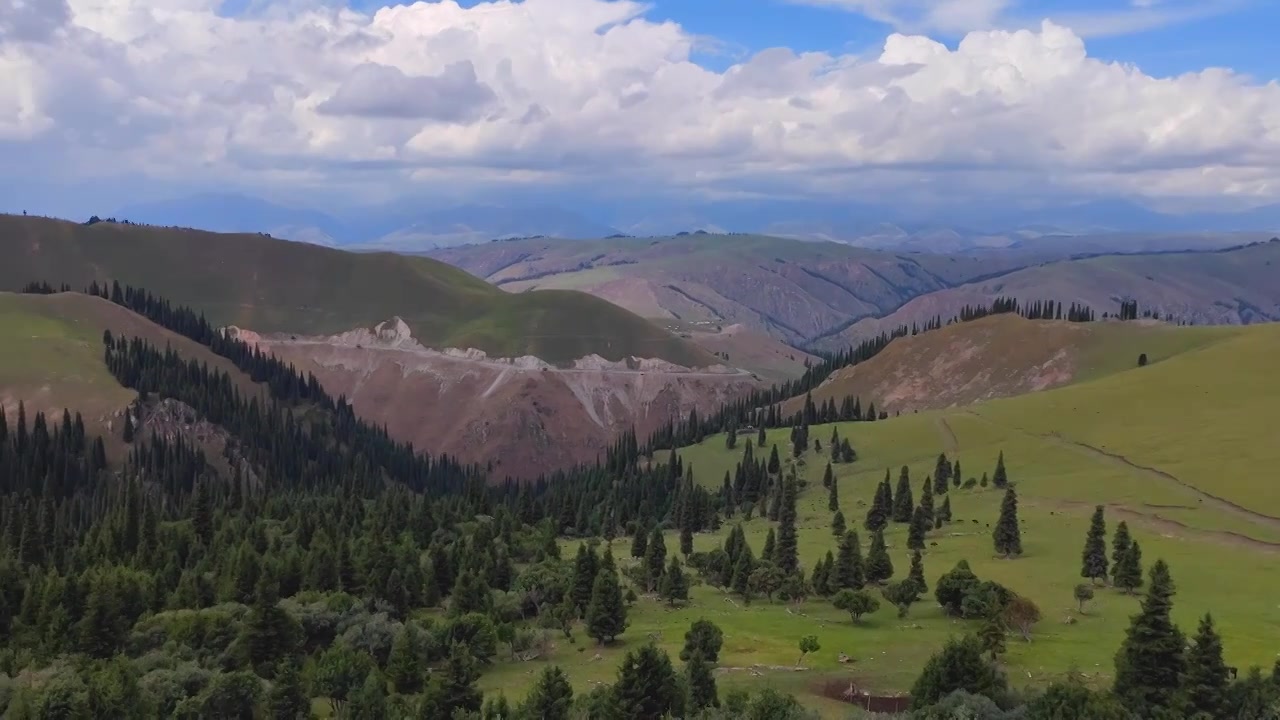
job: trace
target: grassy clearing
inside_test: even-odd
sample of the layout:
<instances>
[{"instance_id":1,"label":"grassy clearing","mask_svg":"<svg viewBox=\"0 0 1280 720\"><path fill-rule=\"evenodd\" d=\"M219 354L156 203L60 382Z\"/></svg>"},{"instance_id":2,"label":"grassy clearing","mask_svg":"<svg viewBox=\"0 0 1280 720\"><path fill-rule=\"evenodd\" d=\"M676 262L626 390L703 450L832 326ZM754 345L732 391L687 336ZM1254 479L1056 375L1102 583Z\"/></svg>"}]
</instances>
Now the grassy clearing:
<instances>
[{"instance_id":1,"label":"grassy clearing","mask_svg":"<svg viewBox=\"0 0 1280 720\"><path fill-rule=\"evenodd\" d=\"M36 279L82 288L94 280L116 280L146 288L170 300L202 311L216 324L232 324L264 332L333 333L373 325L398 314L425 345L474 348L505 357L532 353L550 362L563 362L595 352L613 361L630 355L661 358L684 365L710 365L715 358L639 317L593 296L561 290L512 295L463 271L431 259L384 253L352 253L252 234L217 234L191 230L105 224L86 226L54 220L0 215L0 254L8 260L0 266L0 289L15 290Z\"/></svg>"},{"instance_id":2,"label":"grassy clearing","mask_svg":"<svg viewBox=\"0 0 1280 720\"><path fill-rule=\"evenodd\" d=\"M842 510L852 525L860 523L875 486L887 469L909 465L916 497L940 450L955 441L948 457L960 460L966 477L992 471L998 451L1005 451L1010 477L1018 485L1025 555L1015 561L993 558L991 533L1002 495L995 490L951 490L954 523L930 534L925 564L929 585L962 558L982 577L996 580L1035 600L1044 615L1030 644L1010 636L1005 662L1014 683L1042 684L1077 667L1099 684L1110 683L1114 655L1139 599L1102 587L1084 616L1076 613L1072 590L1079 578L1080 554L1093 504L1108 503L1108 533L1124 518L1143 547L1144 566L1165 557L1178 585L1174 617L1186 631L1193 631L1198 616L1212 610L1223 634L1228 664L1270 666L1277 657L1273 639L1280 630L1280 577L1273 571L1280 554L1278 527L1205 503L1181 484L1078 447L1081 441L1170 474L1191 487L1226 493L1243 506L1261 512L1274 504L1269 480L1280 446L1266 441L1280 424L1276 409L1268 404L1278 381L1266 369L1280 347L1280 327L1260 326L1163 362L1081 384L957 410L915 414L877 423L841 424L840 435L850 437L862 456L854 465L837 466ZM818 598L790 611L781 603L732 604L715 588L700 586L689 607L672 610L647 597L633 609L624 644L598 651L585 637L586 649L562 643L547 661L564 665L580 689L612 680L624 650L661 631L661 645L675 656L690 622L705 616L725 629L724 668L796 664L800 636L817 634L823 649L806 660L806 671L765 670L760 677L738 669L718 676L722 688L768 683L800 694L833 717L847 717L847 710L810 693L826 677L852 678L881 691L908 690L924 660L950 636L973 628L943 616L929 595L901 622L887 605L860 626ZM826 459L807 452L799 472L808 482L798 502L799 551L806 568L835 546L821 476ZM722 435L681 451L701 484L716 488L742 453L725 449ZM501 664L485 675L485 687L521 696L540 666ZM887 537L898 578L908 570L905 526L893 526ZM771 523L756 518L743 526L758 553ZM706 550L722 543L728 528L695 537L695 549ZM767 441L785 449L789 430L770 431ZM810 432L826 446L832 429L824 425ZM630 541L615 543L615 556L626 556ZM840 651L856 658L852 666L837 663ZM666 547L678 548L678 536L671 534Z\"/></svg>"}]
</instances>

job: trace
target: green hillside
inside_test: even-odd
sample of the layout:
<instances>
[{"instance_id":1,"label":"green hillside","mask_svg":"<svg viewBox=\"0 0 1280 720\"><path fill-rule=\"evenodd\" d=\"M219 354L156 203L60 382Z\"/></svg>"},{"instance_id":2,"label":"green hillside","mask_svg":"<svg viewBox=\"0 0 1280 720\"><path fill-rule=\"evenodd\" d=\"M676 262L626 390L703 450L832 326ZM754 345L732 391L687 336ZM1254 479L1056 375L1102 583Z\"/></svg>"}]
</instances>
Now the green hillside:
<instances>
[{"instance_id":1,"label":"green hillside","mask_svg":"<svg viewBox=\"0 0 1280 720\"><path fill-rule=\"evenodd\" d=\"M78 293L31 295L0 292L0 401L11 413L22 400L30 414L41 411L59 418L63 409L81 413L93 432L99 432L110 438L118 438L120 427L117 413L137 396L134 391L121 387L103 362L103 332L109 329L113 334L144 338L159 347L170 347L184 357L193 358L230 374L247 394L258 391L253 382L226 359L211 353L208 348L167 330L130 311L104 299Z\"/></svg>"},{"instance_id":2,"label":"green hillside","mask_svg":"<svg viewBox=\"0 0 1280 720\"><path fill-rule=\"evenodd\" d=\"M358 254L251 234L217 234L193 230L99 223L91 226L40 218L0 216L0 289L14 290L35 279L81 287L94 280L114 280L138 286L202 311L216 324L232 324L263 332L332 333L372 325L397 315L406 320L421 343L437 347L474 347L499 356L531 354L559 364L594 352L614 361L628 356L657 357L686 366L713 364L715 358L641 318L598 298L576 292L552 291L512 296L462 271L433 260L385 253Z\"/></svg>"},{"instance_id":3,"label":"green hillside","mask_svg":"<svg viewBox=\"0 0 1280 720\"><path fill-rule=\"evenodd\" d=\"M1061 388L948 411L924 412L873 423L842 423L838 430L860 453L857 463L835 466L842 513L860 531L864 554L870 538L861 525L876 485L890 468L895 484L901 466L908 466L916 500L941 451L961 463L965 478L991 474L1001 451L1018 492L1024 555L1012 561L994 557L991 534L1004 493L993 488L950 489L954 522L928 533L924 564L930 591L902 621L886 602L860 626L816 596L798 608L759 599L749 605L710 586L695 587L690 607L673 611L645 599L630 616L636 633L662 632L662 645L677 653L689 622L705 616L726 629L721 667L794 666L800 636L817 634L823 648L804 662L812 670L729 673L722 686L776 686L803 696L831 717L847 717L847 709L811 694L824 678L856 679L860 684L881 691L908 690L925 659L950 636L977 629L977 623L946 618L931 595L939 576L965 558L980 578L993 579L1032 599L1044 614L1029 643L1012 633L1004 660L1013 684L1042 685L1076 668L1095 686L1108 686L1114 671L1113 658L1139 600L1115 589L1099 587L1085 614L1077 611L1072 591L1080 578L1081 550L1094 505L1105 504L1109 543L1117 523L1125 520L1142 546L1144 570L1160 557L1169 562L1177 586L1174 619L1190 634L1198 617L1211 610L1223 636L1229 665L1270 667L1277 657L1273 639L1280 630L1280 577L1273 569L1280 554L1280 511L1274 468L1280 465L1280 410L1274 402L1280 383L1272 368L1280 347L1280 325L1259 325L1188 343L1186 351L1143 368L1133 368ZM806 572L835 545L822 477L827 457L808 449L797 469L807 483L798 501L799 553ZM721 434L680 452L699 483L715 489L741 456L746 434L730 452ZM566 651L551 659L571 668L577 685L587 687L619 659L606 652L604 663ZM909 567L905 525L891 524L886 536L898 580ZM773 523L756 518L743 524L757 556ZM719 548L738 516L717 532L695 535L694 550ZM787 464L789 429L768 432ZM809 434L827 447L832 426L814 426ZM522 679L502 674L486 678L494 687ZM836 661L840 651L855 659L851 666ZM679 547L678 533L669 534L667 548Z\"/></svg>"}]
</instances>

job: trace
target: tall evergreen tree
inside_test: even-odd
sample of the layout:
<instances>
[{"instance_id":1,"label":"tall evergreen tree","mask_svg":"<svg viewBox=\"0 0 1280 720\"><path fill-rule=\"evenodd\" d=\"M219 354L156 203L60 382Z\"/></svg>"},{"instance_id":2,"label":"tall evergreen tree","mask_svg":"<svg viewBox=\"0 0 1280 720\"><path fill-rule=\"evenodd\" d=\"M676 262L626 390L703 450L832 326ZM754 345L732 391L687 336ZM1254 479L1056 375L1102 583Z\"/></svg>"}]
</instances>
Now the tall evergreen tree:
<instances>
[{"instance_id":1,"label":"tall evergreen tree","mask_svg":"<svg viewBox=\"0 0 1280 720\"><path fill-rule=\"evenodd\" d=\"M926 527L933 526L935 515L935 505L934 501L933 488L929 477L926 476L922 489L919 507L924 510Z\"/></svg>"},{"instance_id":2,"label":"tall evergreen tree","mask_svg":"<svg viewBox=\"0 0 1280 720\"><path fill-rule=\"evenodd\" d=\"M828 497L828 509L833 512L839 509L838 479L833 474L828 485L829 490ZM831 467L829 463L827 469L827 473L831 475Z\"/></svg>"},{"instance_id":3,"label":"tall evergreen tree","mask_svg":"<svg viewBox=\"0 0 1280 720\"><path fill-rule=\"evenodd\" d=\"M596 554L594 548L588 548L586 543L580 543L575 560L572 583L572 600L575 606L579 609L579 613L584 613L587 606L590 602L595 579L599 570L599 559Z\"/></svg>"},{"instance_id":4,"label":"tall evergreen tree","mask_svg":"<svg viewBox=\"0 0 1280 720\"><path fill-rule=\"evenodd\" d=\"M280 720L297 720L310 718L310 700L303 687L296 661L292 657L281 661L274 674L275 678L267 699L267 708L272 718Z\"/></svg>"},{"instance_id":5,"label":"tall evergreen tree","mask_svg":"<svg viewBox=\"0 0 1280 720\"><path fill-rule=\"evenodd\" d=\"M914 511L908 532L907 547L912 550L917 551L922 551L925 547L925 539L928 527L927 513L923 506L917 506Z\"/></svg>"},{"instance_id":6,"label":"tall evergreen tree","mask_svg":"<svg viewBox=\"0 0 1280 720\"><path fill-rule=\"evenodd\" d=\"M719 700L714 676L709 662L700 653L696 653L686 662L685 673L685 684L688 690L688 698L686 704L686 712L693 714L706 708L719 707Z\"/></svg>"},{"instance_id":7,"label":"tall evergreen tree","mask_svg":"<svg viewBox=\"0 0 1280 720\"><path fill-rule=\"evenodd\" d=\"M1021 536L1017 513L1017 501L1016 492L1013 487L1007 487L1001 506L1000 516L993 532L994 550L1006 558L1022 554Z\"/></svg>"},{"instance_id":8,"label":"tall evergreen tree","mask_svg":"<svg viewBox=\"0 0 1280 720\"><path fill-rule=\"evenodd\" d=\"M665 652L650 644L628 652L620 667L617 680L612 691L619 713L619 717L632 718L639 720L659 720L670 713L678 701L679 684L670 659Z\"/></svg>"},{"instance_id":9,"label":"tall evergreen tree","mask_svg":"<svg viewBox=\"0 0 1280 720\"><path fill-rule=\"evenodd\" d=\"M834 571L828 579L827 588L831 593L842 589L859 590L865 586L867 579L860 547L859 537L856 531L850 529L844 535L840 543Z\"/></svg>"},{"instance_id":10,"label":"tall evergreen tree","mask_svg":"<svg viewBox=\"0 0 1280 720\"><path fill-rule=\"evenodd\" d=\"M1186 665L1184 636L1171 619L1172 599L1175 589L1167 564L1159 559L1152 567L1149 586L1138 615L1134 616L1115 660L1114 692L1129 710L1141 717L1150 717L1163 713L1178 717L1182 678Z\"/></svg>"},{"instance_id":11,"label":"tall evergreen tree","mask_svg":"<svg viewBox=\"0 0 1280 720\"><path fill-rule=\"evenodd\" d=\"M774 528L769 528L762 551L761 559L766 561L773 562L775 558L776 548L776 536Z\"/></svg>"},{"instance_id":12,"label":"tall evergreen tree","mask_svg":"<svg viewBox=\"0 0 1280 720\"><path fill-rule=\"evenodd\" d=\"M1116 531L1112 539L1111 571L1113 576L1113 583L1118 584L1115 577L1119 570L1123 559L1128 552L1132 543L1132 539L1126 521L1120 521L1117 526Z\"/></svg>"},{"instance_id":13,"label":"tall evergreen tree","mask_svg":"<svg viewBox=\"0 0 1280 720\"><path fill-rule=\"evenodd\" d=\"M425 669L423 665L424 643L421 633L414 623L406 623L393 641L387 665L387 676L396 692L402 694L416 694L422 690Z\"/></svg>"},{"instance_id":14,"label":"tall evergreen tree","mask_svg":"<svg viewBox=\"0 0 1280 720\"><path fill-rule=\"evenodd\" d=\"M912 552L909 576L909 580L913 582L917 585L919 594L923 594L929 591L928 585L924 575L923 562L921 554L919 550Z\"/></svg>"},{"instance_id":15,"label":"tall evergreen tree","mask_svg":"<svg viewBox=\"0 0 1280 720\"><path fill-rule=\"evenodd\" d=\"M646 557L648 544L647 542L648 534L643 524L636 522L635 532L633 536L630 553L633 558L642 559Z\"/></svg>"},{"instance_id":16,"label":"tall evergreen tree","mask_svg":"<svg viewBox=\"0 0 1280 720\"><path fill-rule=\"evenodd\" d=\"M649 540L645 560L645 565L647 572L648 589L651 591L656 589L662 577L666 564L666 551L664 537L660 527L655 526Z\"/></svg>"},{"instance_id":17,"label":"tall evergreen tree","mask_svg":"<svg viewBox=\"0 0 1280 720\"><path fill-rule=\"evenodd\" d=\"M1120 588L1131 594L1142 585L1142 572L1141 549L1138 541L1134 540L1129 543L1123 555L1113 568L1113 578L1115 586Z\"/></svg>"},{"instance_id":18,"label":"tall evergreen tree","mask_svg":"<svg viewBox=\"0 0 1280 720\"><path fill-rule=\"evenodd\" d=\"M904 464L900 474L896 490L893 495L893 507L892 518L894 522L903 523L910 523L915 507L910 483L909 470Z\"/></svg>"},{"instance_id":19,"label":"tall evergreen tree","mask_svg":"<svg viewBox=\"0 0 1280 720\"><path fill-rule=\"evenodd\" d=\"M1192 646L1187 655L1187 670L1183 685L1192 705L1192 709L1212 718L1222 717L1224 713L1228 683L1228 669L1223 659L1223 650L1221 638L1217 633L1211 616L1207 613L1201 620Z\"/></svg>"},{"instance_id":20,"label":"tall evergreen tree","mask_svg":"<svg viewBox=\"0 0 1280 720\"><path fill-rule=\"evenodd\" d=\"M843 536L847 529L847 524L844 515L840 510L836 510L832 520L832 533L837 537Z\"/></svg>"},{"instance_id":21,"label":"tall evergreen tree","mask_svg":"<svg viewBox=\"0 0 1280 720\"><path fill-rule=\"evenodd\" d=\"M887 497L889 493L888 470L886 470L886 478L878 485L870 507L867 512L864 524L865 528L872 532L882 530L886 527L892 511L891 501Z\"/></svg>"},{"instance_id":22,"label":"tall evergreen tree","mask_svg":"<svg viewBox=\"0 0 1280 720\"><path fill-rule=\"evenodd\" d=\"M571 716L574 692L568 678L559 666L549 666L544 669L520 709L522 717L536 718L540 720L568 720Z\"/></svg>"},{"instance_id":23,"label":"tall evergreen tree","mask_svg":"<svg viewBox=\"0 0 1280 720\"><path fill-rule=\"evenodd\" d=\"M673 606L679 601L689 601L689 584L678 557L673 555L661 583L660 594L667 601L669 605Z\"/></svg>"},{"instance_id":24,"label":"tall evergreen tree","mask_svg":"<svg viewBox=\"0 0 1280 720\"><path fill-rule=\"evenodd\" d=\"M1100 579L1105 581L1108 576L1108 564L1106 550L1104 508L1101 504L1095 508L1087 535L1082 555L1082 564L1081 577L1090 579L1095 582Z\"/></svg>"},{"instance_id":25,"label":"tall evergreen tree","mask_svg":"<svg viewBox=\"0 0 1280 720\"><path fill-rule=\"evenodd\" d=\"M949 523L952 519L952 513L950 499L949 495L944 498L942 504L939 509L937 515L937 520L940 522L935 526L939 527L944 523Z\"/></svg>"},{"instance_id":26,"label":"tall evergreen tree","mask_svg":"<svg viewBox=\"0 0 1280 720\"><path fill-rule=\"evenodd\" d=\"M628 624L627 617L627 609L624 603L616 571L610 564L600 568L593 587L592 597L587 609L585 620L588 635L601 644L610 643L624 632Z\"/></svg>"},{"instance_id":27,"label":"tall evergreen tree","mask_svg":"<svg viewBox=\"0 0 1280 720\"><path fill-rule=\"evenodd\" d=\"M936 495L942 495L948 492L949 484L953 469L945 453L941 453L937 460L933 477L934 484L933 491Z\"/></svg>"},{"instance_id":28,"label":"tall evergreen tree","mask_svg":"<svg viewBox=\"0 0 1280 720\"><path fill-rule=\"evenodd\" d=\"M877 531L872 535L872 540L865 564L865 575L868 582L880 584L893 577L894 568L888 553L883 531Z\"/></svg>"},{"instance_id":29,"label":"tall evergreen tree","mask_svg":"<svg viewBox=\"0 0 1280 720\"><path fill-rule=\"evenodd\" d=\"M375 668L368 672L364 681L355 693L353 693L343 713L343 717L352 720L382 720L388 716L388 706L385 680L379 671Z\"/></svg>"},{"instance_id":30,"label":"tall evergreen tree","mask_svg":"<svg viewBox=\"0 0 1280 720\"><path fill-rule=\"evenodd\" d=\"M793 575L799 570L796 521L797 511L797 492L796 479L788 476L783 485L783 493L782 506L780 513L777 543L773 560L785 576Z\"/></svg>"},{"instance_id":31,"label":"tall evergreen tree","mask_svg":"<svg viewBox=\"0 0 1280 720\"><path fill-rule=\"evenodd\" d=\"M1009 485L1008 480L1003 452L1004 451L1000 451L995 470L992 476L992 484L997 488L1003 489Z\"/></svg>"}]
</instances>

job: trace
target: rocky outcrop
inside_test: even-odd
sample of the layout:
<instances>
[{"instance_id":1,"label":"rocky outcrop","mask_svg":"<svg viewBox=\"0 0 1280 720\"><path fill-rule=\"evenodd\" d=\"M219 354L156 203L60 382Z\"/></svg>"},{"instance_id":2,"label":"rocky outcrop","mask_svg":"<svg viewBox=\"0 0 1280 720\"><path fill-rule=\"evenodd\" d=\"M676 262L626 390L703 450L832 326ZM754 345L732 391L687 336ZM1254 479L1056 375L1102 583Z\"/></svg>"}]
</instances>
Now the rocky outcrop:
<instances>
[{"instance_id":1,"label":"rocky outcrop","mask_svg":"<svg viewBox=\"0 0 1280 720\"><path fill-rule=\"evenodd\" d=\"M403 323L394 318L376 326L323 337L262 335L235 328L239 338L255 343L318 378L332 395L346 395L361 416L388 429L393 436L435 453L447 453L468 462L492 463L494 480L509 476L524 479L599 457L619 433L633 427L642 438L674 416L686 415L692 408L704 413L757 387L760 381L749 373L724 366L691 370L661 360L630 358L616 363L594 355L578 359L568 367L558 369L534 357L493 358L475 349L431 350L418 343Z\"/></svg>"}]
</instances>

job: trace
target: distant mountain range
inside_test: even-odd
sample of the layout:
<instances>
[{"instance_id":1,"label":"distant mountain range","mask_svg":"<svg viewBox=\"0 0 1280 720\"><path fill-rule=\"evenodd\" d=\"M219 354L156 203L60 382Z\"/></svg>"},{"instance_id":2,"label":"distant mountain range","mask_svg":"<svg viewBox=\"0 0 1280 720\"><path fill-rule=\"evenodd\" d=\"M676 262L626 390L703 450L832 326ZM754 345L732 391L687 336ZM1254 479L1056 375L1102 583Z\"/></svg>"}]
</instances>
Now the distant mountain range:
<instances>
[{"instance_id":1,"label":"distant mountain range","mask_svg":"<svg viewBox=\"0 0 1280 720\"><path fill-rule=\"evenodd\" d=\"M263 232L286 239L358 249L418 252L517 237L541 237L571 239L603 238L616 235L657 236L702 230L713 233L747 232L804 240L837 242L861 247L907 251L958 252L977 249L1026 247L1050 236L1060 243L1066 238L1090 237L1075 252L1113 252L1119 250L1205 249L1235 244L1238 240L1221 234L1245 231L1274 234L1280 232L1280 204L1232 213L1164 214L1124 200L1091 201L1030 209L999 205L922 210L849 203L828 203L776 200L640 206L591 204L593 217L556 203L438 205L411 198L381 205L322 210L287 205L239 194L202 194L120 207L113 216L150 224L193 227L222 232ZM1168 245L1168 235L1176 233L1178 244ZM1098 236L1105 236L1106 245L1099 245Z\"/></svg>"}]
</instances>

